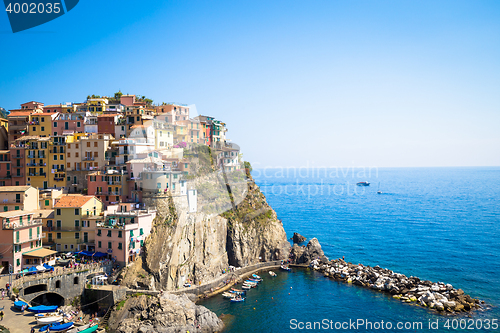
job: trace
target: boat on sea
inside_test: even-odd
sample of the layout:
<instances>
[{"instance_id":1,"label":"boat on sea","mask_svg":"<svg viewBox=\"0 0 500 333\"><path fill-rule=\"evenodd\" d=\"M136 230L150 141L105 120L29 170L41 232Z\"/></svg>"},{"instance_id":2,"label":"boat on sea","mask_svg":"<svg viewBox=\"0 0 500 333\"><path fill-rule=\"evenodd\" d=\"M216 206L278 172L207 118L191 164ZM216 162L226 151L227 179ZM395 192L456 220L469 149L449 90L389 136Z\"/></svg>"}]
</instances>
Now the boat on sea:
<instances>
[{"instance_id":1,"label":"boat on sea","mask_svg":"<svg viewBox=\"0 0 500 333\"><path fill-rule=\"evenodd\" d=\"M222 292L222 296L225 298L231 299L232 298L236 297L236 294L228 292L224 292L223 294Z\"/></svg>"},{"instance_id":2,"label":"boat on sea","mask_svg":"<svg viewBox=\"0 0 500 333\"><path fill-rule=\"evenodd\" d=\"M259 275L253 274L252 273L252 277L259 280L263 280L262 279Z\"/></svg>"},{"instance_id":3,"label":"boat on sea","mask_svg":"<svg viewBox=\"0 0 500 333\"><path fill-rule=\"evenodd\" d=\"M258 283L253 281L246 280L244 283L245 284L253 286L257 286Z\"/></svg>"},{"instance_id":4,"label":"boat on sea","mask_svg":"<svg viewBox=\"0 0 500 333\"><path fill-rule=\"evenodd\" d=\"M50 326L49 329L50 332L58 332L65 331L73 327L74 325L74 323L73 322L69 322L67 323L56 325Z\"/></svg>"},{"instance_id":5,"label":"boat on sea","mask_svg":"<svg viewBox=\"0 0 500 333\"><path fill-rule=\"evenodd\" d=\"M290 267L283 265L282 265L279 267L283 270L287 271L291 271Z\"/></svg>"},{"instance_id":6,"label":"boat on sea","mask_svg":"<svg viewBox=\"0 0 500 333\"><path fill-rule=\"evenodd\" d=\"M257 284L253 284L244 282L243 284L243 288L244 290L246 286L247 287L253 288L257 287Z\"/></svg>"},{"instance_id":7,"label":"boat on sea","mask_svg":"<svg viewBox=\"0 0 500 333\"><path fill-rule=\"evenodd\" d=\"M359 182L355 185L360 186L369 186L370 184L369 182L363 181L364 182Z\"/></svg>"},{"instance_id":8,"label":"boat on sea","mask_svg":"<svg viewBox=\"0 0 500 333\"><path fill-rule=\"evenodd\" d=\"M245 285L245 283L242 287L242 289L247 290L251 289L252 287L248 285Z\"/></svg>"},{"instance_id":9,"label":"boat on sea","mask_svg":"<svg viewBox=\"0 0 500 333\"><path fill-rule=\"evenodd\" d=\"M245 301L245 298L240 297L236 297L229 300L232 302L241 302Z\"/></svg>"},{"instance_id":10,"label":"boat on sea","mask_svg":"<svg viewBox=\"0 0 500 333\"><path fill-rule=\"evenodd\" d=\"M269 271L269 275L273 276L271 277L276 277L277 275L275 272L271 271Z\"/></svg>"},{"instance_id":11,"label":"boat on sea","mask_svg":"<svg viewBox=\"0 0 500 333\"><path fill-rule=\"evenodd\" d=\"M29 307L28 303L27 303L23 301L15 301L14 303L14 307L17 309L21 310L24 305L27 309Z\"/></svg>"},{"instance_id":12,"label":"boat on sea","mask_svg":"<svg viewBox=\"0 0 500 333\"><path fill-rule=\"evenodd\" d=\"M41 314L36 314L36 319L38 324L43 325L57 323L61 322L64 319L62 315L57 313L39 313Z\"/></svg>"},{"instance_id":13,"label":"boat on sea","mask_svg":"<svg viewBox=\"0 0 500 333\"><path fill-rule=\"evenodd\" d=\"M382 192L380 190L380 183L379 181L378 186L377 194L382 194Z\"/></svg>"},{"instance_id":14,"label":"boat on sea","mask_svg":"<svg viewBox=\"0 0 500 333\"><path fill-rule=\"evenodd\" d=\"M52 306L38 305L40 306L31 307L27 308L28 311L36 313L47 313L56 311L58 308L58 306Z\"/></svg>"},{"instance_id":15,"label":"boat on sea","mask_svg":"<svg viewBox=\"0 0 500 333\"><path fill-rule=\"evenodd\" d=\"M229 292L235 295L244 295L247 293L243 290L239 291L232 290L230 291Z\"/></svg>"},{"instance_id":16,"label":"boat on sea","mask_svg":"<svg viewBox=\"0 0 500 333\"><path fill-rule=\"evenodd\" d=\"M69 333L91 333L97 331L98 327L98 324L88 324L86 325L81 326L77 327L74 327L68 331L66 332Z\"/></svg>"},{"instance_id":17,"label":"boat on sea","mask_svg":"<svg viewBox=\"0 0 500 333\"><path fill-rule=\"evenodd\" d=\"M240 289L232 288L231 287L231 291L237 292L246 293L246 291Z\"/></svg>"},{"instance_id":18,"label":"boat on sea","mask_svg":"<svg viewBox=\"0 0 500 333\"><path fill-rule=\"evenodd\" d=\"M255 282L258 283L262 281L263 280L252 279L254 278L248 278L247 281Z\"/></svg>"}]
</instances>

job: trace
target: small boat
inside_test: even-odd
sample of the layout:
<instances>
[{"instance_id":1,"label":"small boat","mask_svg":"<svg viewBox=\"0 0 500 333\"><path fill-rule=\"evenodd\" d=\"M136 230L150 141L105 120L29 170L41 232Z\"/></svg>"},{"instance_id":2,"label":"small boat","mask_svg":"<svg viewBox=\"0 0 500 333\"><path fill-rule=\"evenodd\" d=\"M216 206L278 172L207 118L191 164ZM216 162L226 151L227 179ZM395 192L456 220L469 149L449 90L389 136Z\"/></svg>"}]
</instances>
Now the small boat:
<instances>
[{"instance_id":1,"label":"small boat","mask_svg":"<svg viewBox=\"0 0 500 333\"><path fill-rule=\"evenodd\" d=\"M382 194L382 192L380 190L380 183L379 181L378 187L377 194Z\"/></svg>"},{"instance_id":2,"label":"small boat","mask_svg":"<svg viewBox=\"0 0 500 333\"><path fill-rule=\"evenodd\" d=\"M279 267L283 270L287 271L291 271L291 270L288 266L282 265Z\"/></svg>"},{"instance_id":3,"label":"small boat","mask_svg":"<svg viewBox=\"0 0 500 333\"><path fill-rule=\"evenodd\" d=\"M249 281L258 283L262 281L263 280L252 279L254 278L250 278L246 280Z\"/></svg>"},{"instance_id":4,"label":"small boat","mask_svg":"<svg viewBox=\"0 0 500 333\"><path fill-rule=\"evenodd\" d=\"M225 298L229 298L230 299L236 297L236 294L235 294L228 292L224 292L223 294L222 292L222 296Z\"/></svg>"},{"instance_id":5,"label":"small boat","mask_svg":"<svg viewBox=\"0 0 500 333\"><path fill-rule=\"evenodd\" d=\"M52 332L56 332L65 331L73 327L74 325L74 323L73 322L69 322L67 323L56 325L52 325L54 326L49 327L49 331Z\"/></svg>"},{"instance_id":6,"label":"small boat","mask_svg":"<svg viewBox=\"0 0 500 333\"><path fill-rule=\"evenodd\" d=\"M252 274L252 277L259 280L261 280L263 279L259 276L255 274Z\"/></svg>"},{"instance_id":7,"label":"small boat","mask_svg":"<svg viewBox=\"0 0 500 333\"><path fill-rule=\"evenodd\" d=\"M36 319L38 324L43 325L57 323L61 322L64 319L62 315L55 313L48 313L44 315L42 314L37 314L37 315Z\"/></svg>"},{"instance_id":8,"label":"small boat","mask_svg":"<svg viewBox=\"0 0 500 333\"><path fill-rule=\"evenodd\" d=\"M27 309L29 307L28 303L27 303L23 301L18 301L14 302L14 307L20 310L21 310L24 305Z\"/></svg>"},{"instance_id":9,"label":"small boat","mask_svg":"<svg viewBox=\"0 0 500 333\"><path fill-rule=\"evenodd\" d=\"M248 285L245 285L245 283L242 287L242 289L247 290L251 289L252 287Z\"/></svg>"},{"instance_id":10,"label":"small boat","mask_svg":"<svg viewBox=\"0 0 500 333\"><path fill-rule=\"evenodd\" d=\"M369 186L370 184L369 182L363 181L364 182L359 182L355 185L360 186Z\"/></svg>"},{"instance_id":11,"label":"small boat","mask_svg":"<svg viewBox=\"0 0 500 333\"><path fill-rule=\"evenodd\" d=\"M252 281L248 281L248 280L243 283L251 286L257 286L257 283L256 283Z\"/></svg>"},{"instance_id":12,"label":"small boat","mask_svg":"<svg viewBox=\"0 0 500 333\"><path fill-rule=\"evenodd\" d=\"M49 325L42 326L39 330L39 332L44 332L48 331L51 326L53 326L53 324L47 324Z\"/></svg>"},{"instance_id":13,"label":"small boat","mask_svg":"<svg viewBox=\"0 0 500 333\"><path fill-rule=\"evenodd\" d=\"M240 289L231 288L231 291L238 292L246 293L245 292L245 291Z\"/></svg>"},{"instance_id":14,"label":"small boat","mask_svg":"<svg viewBox=\"0 0 500 333\"><path fill-rule=\"evenodd\" d=\"M27 310L31 312L38 313L47 313L56 311L58 308L58 306L52 306L38 305L40 306L30 307Z\"/></svg>"},{"instance_id":15,"label":"small boat","mask_svg":"<svg viewBox=\"0 0 500 333\"><path fill-rule=\"evenodd\" d=\"M229 300L232 302L241 302L245 301L245 298L240 297L236 297Z\"/></svg>"},{"instance_id":16,"label":"small boat","mask_svg":"<svg viewBox=\"0 0 500 333\"><path fill-rule=\"evenodd\" d=\"M67 331L67 333L90 333L95 332L98 328L98 324L88 324L86 325L72 328L71 330Z\"/></svg>"},{"instance_id":17,"label":"small boat","mask_svg":"<svg viewBox=\"0 0 500 333\"><path fill-rule=\"evenodd\" d=\"M269 275L273 276L271 277L276 277L277 275L275 272L271 271L269 271Z\"/></svg>"},{"instance_id":18,"label":"small boat","mask_svg":"<svg viewBox=\"0 0 500 333\"><path fill-rule=\"evenodd\" d=\"M235 295L245 295L246 293L244 290L240 291L230 290L232 291L228 291L231 293Z\"/></svg>"}]
</instances>

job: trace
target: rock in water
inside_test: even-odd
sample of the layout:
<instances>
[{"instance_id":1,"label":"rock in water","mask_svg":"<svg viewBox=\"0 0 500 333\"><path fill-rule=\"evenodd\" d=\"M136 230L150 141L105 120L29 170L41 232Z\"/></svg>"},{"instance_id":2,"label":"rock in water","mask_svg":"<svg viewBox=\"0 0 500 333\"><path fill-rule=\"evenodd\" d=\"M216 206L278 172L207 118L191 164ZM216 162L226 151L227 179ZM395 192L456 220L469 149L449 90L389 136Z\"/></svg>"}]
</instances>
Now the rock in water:
<instances>
[{"instance_id":1,"label":"rock in water","mask_svg":"<svg viewBox=\"0 0 500 333\"><path fill-rule=\"evenodd\" d=\"M143 295L129 298L120 310L114 312L109 322L111 329L116 328L116 333L153 333L160 332L164 333L185 332L217 332L222 330L224 325L217 315L206 308L192 302L187 295L181 295L165 294L160 298Z\"/></svg>"},{"instance_id":2,"label":"rock in water","mask_svg":"<svg viewBox=\"0 0 500 333\"><path fill-rule=\"evenodd\" d=\"M292 239L294 244L295 243L301 243L305 241L306 241L306 237L303 236L298 233L294 233Z\"/></svg>"},{"instance_id":3,"label":"rock in water","mask_svg":"<svg viewBox=\"0 0 500 333\"><path fill-rule=\"evenodd\" d=\"M312 260L317 259L323 262L327 262L328 260L323 251L319 242L316 238L312 238L309 242L306 247L303 246L301 247L296 244L295 243L292 249L292 259L295 264L309 264Z\"/></svg>"}]
</instances>

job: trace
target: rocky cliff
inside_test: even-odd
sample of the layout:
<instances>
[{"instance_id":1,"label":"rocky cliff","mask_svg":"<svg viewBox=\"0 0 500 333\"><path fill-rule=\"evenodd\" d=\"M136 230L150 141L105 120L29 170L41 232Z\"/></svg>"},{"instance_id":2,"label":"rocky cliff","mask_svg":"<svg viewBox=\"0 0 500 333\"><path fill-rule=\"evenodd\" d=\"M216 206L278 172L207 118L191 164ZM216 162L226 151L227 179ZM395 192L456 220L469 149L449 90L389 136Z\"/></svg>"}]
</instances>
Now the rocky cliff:
<instances>
[{"instance_id":1,"label":"rocky cliff","mask_svg":"<svg viewBox=\"0 0 500 333\"><path fill-rule=\"evenodd\" d=\"M157 208L157 216L150 236L146 239L142 258L126 269L121 283L132 288L160 290L173 290L181 287L187 282L196 285L207 283L222 275L229 266L243 267L263 261L287 259L290 249L282 223L278 220L275 212L267 203L258 186L249 178L243 177L239 174L228 174L214 173L204 177L200 177L189 182L188 189L198 189L196 212L189 212L192 207L187 196L143 196L146 206Z\"/></svg>"},{"instance_id":2,"label":"rocky cliff","mask_svg":"<svg viewBox=\"0 0 500 333\"><path fill-rule=\"evenodd\" d=\"M119 304L119 309L115 310L109 320L111 331L119 333L134 333L138 332L145 333L162 332L166 333L183 332L217 332L223 330L223 323L214 313L202 306L194 304L192 300L186 295L177 296L169 294L165 294L160 297L155 297L143 295L138 295L130 297L125 301Z\"/></svg>"}]
</instances>

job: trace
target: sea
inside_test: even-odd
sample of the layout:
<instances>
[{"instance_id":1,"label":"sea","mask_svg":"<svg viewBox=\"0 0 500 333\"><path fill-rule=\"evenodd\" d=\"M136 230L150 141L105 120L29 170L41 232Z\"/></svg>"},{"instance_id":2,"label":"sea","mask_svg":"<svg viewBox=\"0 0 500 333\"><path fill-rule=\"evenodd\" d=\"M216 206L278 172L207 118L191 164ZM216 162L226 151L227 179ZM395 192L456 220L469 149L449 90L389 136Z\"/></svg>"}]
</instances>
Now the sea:
<instances>
[{"instance_id":1,"label":"sea","mask_svg":"<svg viewBox=\"0 0 500 333\"><path fill-rule=\"evenodd\" d=\"M226 325L225 332L325 332L329 331L372 332L500 332L500 167L384 168L350 168L255 169L251 173L281 220L289 239L295 231L310 239L316 236L329 260L344 257L346 261L385 268L410 276L416 276L422 279L449 283L474 297L485 301L484 309L471 315L443 316L424 308L396 300L389 295L361 287L337 282L308 269L294 269L289 273L277 270L278 277L272 278L266 271L259 274L265 279L258 287L249 291L245 302L230 302L219 295L199 303L220 315ZM355 186L360 181L370 182L370 186Z\"/></svg>"}]
</instances>

